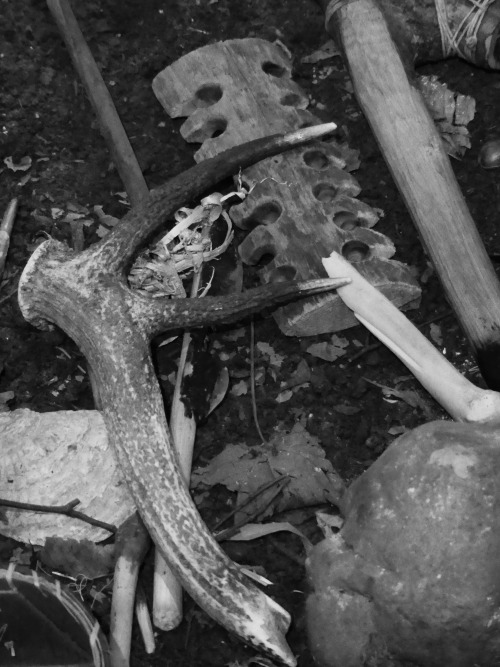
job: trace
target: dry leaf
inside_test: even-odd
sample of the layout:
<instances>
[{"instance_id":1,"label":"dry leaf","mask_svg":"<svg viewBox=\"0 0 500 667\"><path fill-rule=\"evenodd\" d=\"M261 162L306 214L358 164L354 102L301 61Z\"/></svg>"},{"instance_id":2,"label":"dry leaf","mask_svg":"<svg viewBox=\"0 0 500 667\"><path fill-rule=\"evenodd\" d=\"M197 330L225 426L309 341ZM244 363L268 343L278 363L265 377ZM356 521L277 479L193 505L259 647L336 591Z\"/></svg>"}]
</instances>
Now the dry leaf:
<instances>
[{"instance_id":1,"label":"dry leaf","mask_svg":"<svg viewBox=\"0 0 500 667\"><path fill-rule=\"evenodd\" d=\"M275 352L271 345L265 342L257 342L256 347L263 356L267 356L269 360L270 365L275 367L280 368L285 358L283 355L280 355Z\"/></svg>"},{"instance_id":2,"label":"dry leaf","mask_svg":"<svg viewBox=\"0 0 500 667\"><path fill-rule=\"evenodd\" d=\"M311 376L311 370L306 361L302 359L297 366L294 372L291 374L290 379L286 382L285 386L288 388L292 388L310 382Z\"/></svg>"},{"instance_id":3,"label":"dry leaf","mask_svg":"<svg viewBox=\"0 0 500 667\"><path fill-rule=\"evenodd\" d=\"M345 348L348 346L348 341L337 336L333 335L330 343L326 342L317 343L313 344L305 350L314 357L320 358L326 361L332 362L346 354Z\"/></svg>"},{"instance_id":4,"label":"dry leaf","mask_svg":"<svg viewBox=\"0 0 500 667\"><path fill-rule=\"evenodd\" d=\"M426 400L415 390L401 390L396 388L392 388L368 379L369 378L363 378L368 382L378 387L382 390L384 397L393 397L402 400L412 407L421 409L428 418L432 418L432 413Z\"/></svg>"},{"instance_id":5,"label":"dry leaf","mask_svg":"<svg viewBox=\"0 0 500 667\"><path fill-rule=\"evenodd\" d=\"M233 385L230 392L231 394L232 395L236 397L240 396L245 395L247 394L249 390L247 382L246 383L243 379L241 381Z\"/></svg>"},{"instance_id":6,"label":"dry leaf","mask_svg":"<svg viewBox=\"0 0 500 667\"><path fill-rule=\"evenodd\" d=\"M429 329L429 336L438 347L441 347L443 343L442 331L440 326L432 322Z\"/></svg>"},{"instance_id":7,"label":"dry leaf","mask_svg":"<svg viewBox=\"0 0 500 667\"><path fill-rule=\"evenodd\" d=\"M4 158L4 163L10 170L15 172L18 171L27 171L32 165L32 160L30 156L25 156L17 163L14 162L12 156Z\"/></svg>"},{"instance_id":8,"label":"dry leaf","mask_svg":"<svg viewBox=\"0 0 500 667\"><path fill-rule=\"evenodd\" d=\"M301 531L288 522L271 522L267 523L250 523L243 526L228 540L233 541L251 541L272 534L279 532L290 532L300 537L306 547L310 547L312 544L302 531Z\"/></svg>"},{"instance_id":9,"label":"dry leaf","mask_svg":"<svg viewBox=\"0 0 500 667\"><path fill-rule=\"evenodd\" d=\"M301 63L306 64L314 64L327 59L328 59L341 54L339 50L333 39L330 39L317 50L308 56L306 56L301 59Z\"/></svg>"},{"instance_id":10,"label":"dry leaf","mask_svg":"<svg viewBox=\"0 0 500 667\"><path fill-rule=\"evenodd\" d=\"M276 402L280 404L288 401L293 395L293 391L289 389L288 389L279 393L276 398Z\"/></svg>"}]
</instances>

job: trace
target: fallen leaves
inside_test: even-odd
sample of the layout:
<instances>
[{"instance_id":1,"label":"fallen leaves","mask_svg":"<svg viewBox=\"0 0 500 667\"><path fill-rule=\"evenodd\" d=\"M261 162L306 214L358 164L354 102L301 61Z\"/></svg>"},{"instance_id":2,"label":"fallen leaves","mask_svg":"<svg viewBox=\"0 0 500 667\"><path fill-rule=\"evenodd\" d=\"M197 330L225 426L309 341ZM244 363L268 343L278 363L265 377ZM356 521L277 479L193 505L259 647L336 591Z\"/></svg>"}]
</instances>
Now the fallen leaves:
<instances>
[{"instance_id":1,"label":"fallen leaves","mask_svg":"<svg viewBox=\"0 0 500 667\"><path fill-rule=\"evenodd\" d=\"M302 424L298 423L288 432L277 430L266 444L250 448L242 444L229 445L205 467L197 470L193 473L191 483L194 488L207 487L221 484L231 491L237 492L237 504L242 504L261 487L275 479L286 476L290 480L272 506L266 506L274 489L267 491L258 497L258 507L254 501L240 513L255 517L261 507L259 519L270 516L276 512L328 502L334 504L338 502L344 490L344 483L326 458L317 438L311 435Z\"/></svg>"},{"instance_id":2,"label":"fallen leaves","mask_svg":"<svg viewBox=\"0 0 500 667\"><path fill-rule=\"evenodd\" d=\"M300 537L303 542L306 546L313 546L305 534L289 522L267 522L269 523L261 524L249 523L239 528L237 532L229 538L232 541L251 541L272 534L279 532L289 532Z\"/></svg>"},{"instance_id":3,"label":"fallen leaves","mask_svg":"<svg viewBox=\"0 0 500 667\"><path fill-rule=\"evenodd\" d=\"M20 162L14 162L12 156L8 156L3 160L8 169L15 172L20 171L26 171L30 169L32 165L32 160L30 156L25 156L18 161Z\"/></svg>"},{"instance_id":4,"label":"fallen leaves","mask_svg":"<svg viewBox=\"0 0 500 667\"><path fill-rule=\"evenodd\" d=\"M436 75L418 77L418 84L430 113L436 124L444 144L445 149L451 157L460 158L471 145L469 133L467 126L474 118L476 106L475 99L468 95L463 95L449 89L447 85L439 81Z\"/></svg>"},{"instance_id":5,"label":"fallen leaves","mask_svg":"<svg viewBox=\"0 0 500 667\"><path fill-rule=\"evenodd\" d=\"M325 43L317 50L308 56L306 56L301 59L301 63L306 64L315 64L324 60L329 59L333 57L341 55L339 49L332 38Z\"/></svg>"},{"instance_id":6,"label":"fallen leaves","mask_svg":"<svg viewBox=\"0 0 500 667\"><path fill-rule=\"evenodd\" d=\"M331 342L322 342L313 344L305 350L314 357L320 358L326 361L332 362L346 354L345 348L349 345L349 341L334 334L331 338Z\"/></svg>"},{"instance_id":7,"label":"fallen leaves","mask_svg":"<svg viewBox=\"0 0 500 667\"><path fill-rule=\"evenodd\" d=\"M417 408L421 410L428 419L432 419L432 411L428 402L419 392L409 389L405 390L387 386L369 379L365 378L366 381L375 386L379 387L382 391L383 395L386 400L394 399L403 401L413 408Z\"/></svg>"},{"instance_id":8,"label":"fallen leaves","mask_svg":"<svg viewBox=\"0 0 500 667\"><path fill-rule=\"evenodd\" d=\"M433 342L440 348L443 344L443 339L441 327L437 324L431 322L429 329L429 335Z\"/></svg>"}]
</instances>

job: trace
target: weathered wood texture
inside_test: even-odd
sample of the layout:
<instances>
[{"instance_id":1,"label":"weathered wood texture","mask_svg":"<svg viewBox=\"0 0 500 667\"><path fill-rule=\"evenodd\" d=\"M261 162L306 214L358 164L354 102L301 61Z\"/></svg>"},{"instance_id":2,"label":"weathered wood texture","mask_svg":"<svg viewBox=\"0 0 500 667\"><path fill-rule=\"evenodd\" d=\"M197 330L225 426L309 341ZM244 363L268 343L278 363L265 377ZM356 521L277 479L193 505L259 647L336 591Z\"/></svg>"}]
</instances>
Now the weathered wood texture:
<instances>
[{"instance_id":1,"label":"weathered wood texture","mask_svg":"<svg viewBox=\"0 0 500 667\"><path fill-rule=\"evenodd\" d=\"M476 354L484 376L491 388L500 387L500 285L455 177L439 135L418 90L408 79L396 45L380 9L373 0L358 0L342 4L331 16L328 27L341 46L352 77L355 93L378 141L386 161L441 280L447 295Z\"/></svg>"},{"instance_id":2,"label":"weathered wood texture","mask_svg":"<svg viewBox=\"0 0 500 667\"><path fill-rule=\"evenodd\" d=\"M66 44L68 50L75 68L80 76L96 114L101 131L112 154L113 160L129 195L132 205L136 205L148 197L148 188L126 133L122 125L110 94L89 48L84 38L68 1L62 0L47 0L47 4Z\"/></svg>"},{"instance_id":3,"label":"weathered wood texture","mask_svg":"<svg viewBox=\"0 0 500 667\"><path fill-rule=\"evenodd\" d=\"M360 191L359 183L348 173L357 167L357 153L331 139L312 144L263 161L245 170L242 175L243 182L254 189L244 203L231 209L231 215L236 224L250 231L240 247L241 258L248 264L266 263L260 271L262 282L307 279L325 275L320 260L335 249L353 262L362 275L399 306L417 301L420 292L407 267L389 259L396 252L393 243L385 236L373 230L380 213L356 198ZM181 134L188 141L203 144L194 156L198 162L215 155L227 148L275 132L289 131L318 123L319 119L306 110L308 99L300 87L291 80L291 65L289 55L279 46L260 39L242 39L209 45L186 55L164 70L154 79L153 90L171 117L189 116L181 128ZM282 331L289 335L307 335L342 330L358 323L336 294L331 293L279 309L274 316Z\"/></svg>"}]
</instances>

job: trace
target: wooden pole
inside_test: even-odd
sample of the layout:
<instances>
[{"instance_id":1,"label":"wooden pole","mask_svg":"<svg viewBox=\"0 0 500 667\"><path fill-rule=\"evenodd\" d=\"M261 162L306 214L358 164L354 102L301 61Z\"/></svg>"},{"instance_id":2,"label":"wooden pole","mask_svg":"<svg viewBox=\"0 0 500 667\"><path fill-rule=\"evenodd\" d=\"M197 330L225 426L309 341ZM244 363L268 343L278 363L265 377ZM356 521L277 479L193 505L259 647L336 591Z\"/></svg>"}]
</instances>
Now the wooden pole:
<instances>
[{"instance_id":1,"label":"wooden pole","mask_svg":"<svg viewBox=\"0 0 500 667\"><path fill-rule=\"evenodd\" d=\"M112 154L112 158L131 201L132 206L136 206L148 197L148 188L131 145L119 117L110 94L99 71L96 63L79 27L68 0L47 0L47 4L65 42L74 65L85 87L99 123L101 131Z\"/></svg>"},{"instance_id":2,"label":"wooden pole","mask_svg":"<svg viewBox=\"0 0 500 667\"><path fill-rule=\"evenodd\" d=\"M408 79L397 47L389 31L382 12L373 0L333 0L328 3L324 0L328 32L333 34L342 50L351 75L356 96L370 124L395 181L439 275L448 298L457 315L477 357L483 376L491 388L500 389L500 285L459 187L437 131L419 92Z\"/></svg>"}]
</instances>

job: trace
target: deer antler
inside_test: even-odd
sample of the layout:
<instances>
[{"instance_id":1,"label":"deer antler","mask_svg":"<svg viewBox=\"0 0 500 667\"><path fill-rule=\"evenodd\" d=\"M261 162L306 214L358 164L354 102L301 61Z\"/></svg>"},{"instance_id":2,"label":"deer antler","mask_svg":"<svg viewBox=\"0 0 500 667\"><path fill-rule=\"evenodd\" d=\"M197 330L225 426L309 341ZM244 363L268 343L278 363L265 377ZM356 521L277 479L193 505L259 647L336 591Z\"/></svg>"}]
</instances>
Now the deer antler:
<instances>
[{"instance_id":1,"label":"deer antler","mask_svg":"<svg viewBox=\"0 0 500 667\"><path fill-rule=\"evenodd\" d=\"M242 295L224 299L206 297L199 300L150 299L130 290L126 281L126 273L137 250L179 207L201 195L205 190L250 164L332 130L333 123L286 135L260 139L230 150L194 167L153 192L147 201L131 211L108 236L84 252L76 253L61 243L51 239L39 246L30 259L20 280L19 301L25 318L44 329L54 322L73 338L87 359L92 373L94 393L98 395L109 438L140 514L156 545L191 595L213 618L245 640L289 665L296 664L284 637L289 624L289 614L250 582L222 551L210 535L193 504L178 468L165 416L163 403L150 355L150 338L161 331L237 320L246 314L346 284L346 280L319 280L302 283L284 283L251 290Z\"/></svg>"}]
</instances>

